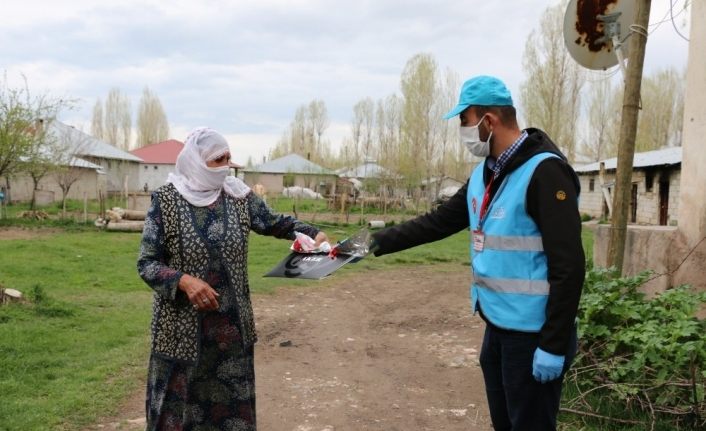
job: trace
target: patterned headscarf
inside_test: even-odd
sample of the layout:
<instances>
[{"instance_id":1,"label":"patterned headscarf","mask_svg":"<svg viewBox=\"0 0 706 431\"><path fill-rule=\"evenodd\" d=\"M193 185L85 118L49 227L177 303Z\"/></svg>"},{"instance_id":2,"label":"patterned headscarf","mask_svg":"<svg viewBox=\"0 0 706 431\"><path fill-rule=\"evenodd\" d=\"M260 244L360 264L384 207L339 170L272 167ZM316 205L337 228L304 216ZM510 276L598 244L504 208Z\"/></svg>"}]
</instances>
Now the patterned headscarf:
<instances>
[{"instance_id":1,"label":"patterned headscarf","mask_svg":"<svg viewBox=\"0 0 706 431\"><path fill-rule=\"evenodd\" d=\"M210 205L217 200L222 190L234 197L242 198L251 190L243 181L233 176L228 175L229 167L211 168L207 166L206 162L216 159L228 152L230 148L225 138L213 129L202 127L192 131L186 139L184 147L177 158L175 173L170 173L165 183L172 183L183 197L192 205L201 207Z\"/></svg>"}]
</instances>

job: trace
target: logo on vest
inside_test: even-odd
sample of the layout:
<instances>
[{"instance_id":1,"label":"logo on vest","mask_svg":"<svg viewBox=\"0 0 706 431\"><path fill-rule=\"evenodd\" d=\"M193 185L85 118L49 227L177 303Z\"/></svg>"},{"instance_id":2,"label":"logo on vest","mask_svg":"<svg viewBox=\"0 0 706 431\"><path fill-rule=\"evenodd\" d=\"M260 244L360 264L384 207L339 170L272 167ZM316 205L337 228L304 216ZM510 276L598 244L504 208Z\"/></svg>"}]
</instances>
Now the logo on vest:
<instances>
[{"instance_id":1,"label":"logo on vest","mask_svg":"<svg viewBox=\"0 0 706 431\"><path fill-rule=\"evenodd\" d=\"M505 218L506 213L504 208L503 207L494 208L490 215L491 218L496 219L501 219Z\"/></svg>"}]
</instances>

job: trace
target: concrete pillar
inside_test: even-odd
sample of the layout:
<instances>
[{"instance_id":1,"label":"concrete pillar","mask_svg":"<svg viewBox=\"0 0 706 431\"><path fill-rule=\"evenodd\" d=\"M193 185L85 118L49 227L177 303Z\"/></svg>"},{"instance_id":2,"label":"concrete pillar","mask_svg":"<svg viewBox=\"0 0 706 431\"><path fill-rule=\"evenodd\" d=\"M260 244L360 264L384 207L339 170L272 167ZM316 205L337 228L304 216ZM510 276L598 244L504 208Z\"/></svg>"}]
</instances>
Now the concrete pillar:
<instances>
[{"instance_id":1,"label":"concrete pillar","mask_svg":"<svg viewBox=\"0 0 706 431\"><path fill-rule=\"evenodd\" d=\"M700 290L706 290L706 234L706 2L702 0L690 2L691 20L689 55L687 70L682 142L683 152L678 215L678 231L670 248L668 266L671 270L671 285L688 284ZM706 317L706 308L702 308L701 317Z\"/></svg>"},{"instance_id":2,"label":"concrete pillar","mask_svg":"<svg viewBox=\"0 0 706 431\"><path fill-rule=\"evenodd\" d=\"M690 246L696 245L706 234L706 1L692 1L690 5L691 11L691 22L688 63L686 77L686 88L684 112L682 142L683 152L678 215L678 223L679 229L684 235Z\"/></svg>"}]
</instances>

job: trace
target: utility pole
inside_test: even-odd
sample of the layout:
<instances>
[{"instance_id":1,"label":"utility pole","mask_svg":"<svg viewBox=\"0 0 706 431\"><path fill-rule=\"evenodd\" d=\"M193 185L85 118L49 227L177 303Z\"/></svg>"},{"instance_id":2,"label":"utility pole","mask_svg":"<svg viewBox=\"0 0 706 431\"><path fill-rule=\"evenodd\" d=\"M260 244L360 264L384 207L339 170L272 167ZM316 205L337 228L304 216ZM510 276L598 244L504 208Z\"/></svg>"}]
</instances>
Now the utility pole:
<instances>
[{"instance_id":1,"label":"utility pole","mask_svg":"<svg viewBox=\"0 0 706 431\"><path fill-rule=\"evenodd\" d=\"M617 268L618 275L622 275L627 227L627 219L630 196L636 133L640 106L640 92L651 3L651 0L637 0L638 9L635 26L631 26L631 35L629 56L625 84L618 152L615 191L613 198L612 225L608 253L608 266Z\"/></svg>"}]
</instances>

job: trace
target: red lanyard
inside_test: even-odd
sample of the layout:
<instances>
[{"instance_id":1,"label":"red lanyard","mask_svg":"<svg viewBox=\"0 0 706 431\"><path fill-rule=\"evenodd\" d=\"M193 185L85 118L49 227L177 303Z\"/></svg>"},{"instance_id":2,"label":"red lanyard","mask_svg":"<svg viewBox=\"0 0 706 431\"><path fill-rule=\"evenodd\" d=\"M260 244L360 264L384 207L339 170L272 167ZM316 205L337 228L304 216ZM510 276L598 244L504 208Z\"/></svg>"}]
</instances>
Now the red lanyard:
<instances>
[{"instance_id":1,"label":"red lanyard","mask_svg":"<svg viewBox=\"0 0 706 431\"><path fill-rule=\"evenodd\" d=\"M490 192L493 181L497 175L493 174L486 188L482 202L480 211L479 216L479 226L481 225L487 212L489 208L490 200Z\"/></svg>"}]
</instances>

